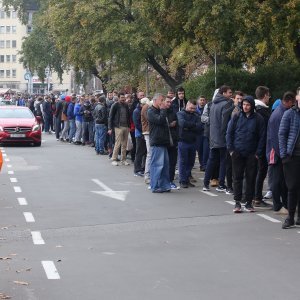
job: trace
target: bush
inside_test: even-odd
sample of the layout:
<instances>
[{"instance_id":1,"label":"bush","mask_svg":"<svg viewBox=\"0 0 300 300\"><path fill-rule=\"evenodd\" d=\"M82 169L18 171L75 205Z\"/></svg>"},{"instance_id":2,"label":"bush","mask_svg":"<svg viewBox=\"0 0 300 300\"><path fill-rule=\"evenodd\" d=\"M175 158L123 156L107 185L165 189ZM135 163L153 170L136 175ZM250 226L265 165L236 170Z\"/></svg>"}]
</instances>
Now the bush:
<instances>
[{"instance_id":1,"label":"bush","mask_svg":"<svg viewBox=\"0 0 300 300\"><path fill-rule=\"evenodd\" d=\"M238 69L223 65L218 65L217 78L218 87L224 84L229 85L233 90L240 90L248 94L255 96L255 90L257 86L264 85L270 88L271 93L273 100L281 98L285 91L295 91L300 85L300 64L277 63L269 66L261 66L256 69L255 73L251 73L242 69ZM212 98L215 88L215 79L214 68L210 68L207 73L184 83L184 85L186 92L188 98L196 98L201 95L203 95L210 99Z\"/></svg>"}]
</instances>

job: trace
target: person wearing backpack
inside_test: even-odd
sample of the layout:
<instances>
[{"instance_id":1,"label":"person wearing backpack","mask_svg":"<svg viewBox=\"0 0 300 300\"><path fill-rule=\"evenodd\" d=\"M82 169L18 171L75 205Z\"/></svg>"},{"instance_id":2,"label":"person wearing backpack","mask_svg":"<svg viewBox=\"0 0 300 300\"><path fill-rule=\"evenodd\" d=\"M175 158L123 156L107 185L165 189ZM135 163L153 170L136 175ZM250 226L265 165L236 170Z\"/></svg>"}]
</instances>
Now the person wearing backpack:
<instances>
[{"instance_id":1,"label":"person wearing backpack","mask_svg":"<svg viewBox=\"0 0 300 300\"><path fill-rule=\"evenodd\" d=\"M257 163L258 159L265 155L264 149L266 132L264 120L260 115L255 112L255 104L253 96L245 96L242 102L242 110L231 119L228 125L226 136L226 145L232 159L234 199L236 203L235 205L234 212L238 213L242 212L241 204L243 193L243 187L244 173L245 175L246 186L245 199L245 211L254 212L254 209L252 203L255 191L255 182L257 171Z\"/></svg>"},{"instance_id":2,"label":"person wearing backpack","mask_svg":"<svg viewBox=\"0 0 300 300\"><path fill-rule=\"evenodd\" d=\"M105 96L100 96L99 99L98 103L95 108L94 110L95 128L95 150L97 155L106 155L107 153L105 150L105 145L107 132L108 118L108 111L106 105L106 101Z\"/></svg>"}]
</instances>

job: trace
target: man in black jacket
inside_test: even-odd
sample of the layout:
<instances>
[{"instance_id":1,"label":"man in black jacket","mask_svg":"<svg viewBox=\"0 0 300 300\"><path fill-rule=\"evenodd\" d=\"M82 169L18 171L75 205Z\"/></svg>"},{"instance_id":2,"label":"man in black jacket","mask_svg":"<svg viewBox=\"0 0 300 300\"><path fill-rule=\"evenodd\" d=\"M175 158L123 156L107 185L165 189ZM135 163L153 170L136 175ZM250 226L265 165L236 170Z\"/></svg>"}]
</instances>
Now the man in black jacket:
<instances>
[{"instance_id":1,"label":"man in black jacket","mask_svg":"<svg viewBox=\"0 0 300 300\"><path fill-rule=\"evenodd\" d=\"M196 111L196 101L189 100L187 104L185 109L177 113L178 122L179 128L179 141L178 145L179 163L179 175L180 187L184 188L193 187L195 186L189 181L189 179L195 160L197 147L197 136L201 133L202 127L201 119L200 115Z\"/></svg>"},{"instance_id":2,"label":"man in black jacket","mask_svg":"<svg viewBox=\"0 0 300 300\"><path fill-rule=\"evenodd\" d=\"M166 106L164 100L164 96L161 94L155 94L153 98L153 105L149 108L148 113L148 118L150 133L149 132L150 141L150 145L152 148L152 152L150 164L150 187L153 193L159 193L168 192L171 190L169 172L169 160L167 148L172 144L169 129L167 118L167 113Z\"/></svg>"},{"instance_id":3,"label":"man in black jacket","mask_svg":"<svg viewBox=\"0 0 300 300\"><path fill-rule=\"evenodd\" d=\"M109 120L109 128L108 133L112 135L113 128L115 132L115 143L112 158L112 165L118 166L117 158L121 147L121 164L126 165L130 165L126 160L126 150L127 144L130 125L130 114L128 106L125 102L125 93L119 93L119 98L118 102L114 103L110 109Z\"/></svg>"},{"instance_id":4,"label":"man in black jacket","mask_svg":"<svg viewBox=\"0 0 300 300\"><path fill-rule=\"evenodd\" d=\"M94 112L95 128L95 150L97 155L106 155L105 148L105 144L107 132L108 118L108 113L106 105L106 101L105 96L99 96L99 101L95 108Z\"/></svg>"}]
</instances>

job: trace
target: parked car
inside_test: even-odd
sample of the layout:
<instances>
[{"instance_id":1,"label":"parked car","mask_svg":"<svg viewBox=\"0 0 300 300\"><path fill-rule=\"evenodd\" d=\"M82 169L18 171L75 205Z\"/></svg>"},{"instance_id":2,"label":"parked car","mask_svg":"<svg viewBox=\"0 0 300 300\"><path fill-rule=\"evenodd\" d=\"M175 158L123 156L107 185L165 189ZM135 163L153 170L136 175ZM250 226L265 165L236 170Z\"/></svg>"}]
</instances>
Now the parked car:
<instances>
[{"instance_id":1,"label":"parked car","mask_svg":"<svg viewBox=\"0 0 300 300\"><path fill-rule=\"evenodd\" d=\"M41 146L41 133L40 118L34 116L30 109L26 107L10 106L0 106L0 144L9 143L30 143L36 146Z\"/></svg>"},{"instance_id":2,"label":"parked car","mask_svg":"<svg viewBox=\"0 0 300 300\"><path fill-rule=\"evenodd\" d=\"M0 99L0 106L13 105L15 104L10 100L5 99L1 98Z\"/></svg>"}]
</instances>

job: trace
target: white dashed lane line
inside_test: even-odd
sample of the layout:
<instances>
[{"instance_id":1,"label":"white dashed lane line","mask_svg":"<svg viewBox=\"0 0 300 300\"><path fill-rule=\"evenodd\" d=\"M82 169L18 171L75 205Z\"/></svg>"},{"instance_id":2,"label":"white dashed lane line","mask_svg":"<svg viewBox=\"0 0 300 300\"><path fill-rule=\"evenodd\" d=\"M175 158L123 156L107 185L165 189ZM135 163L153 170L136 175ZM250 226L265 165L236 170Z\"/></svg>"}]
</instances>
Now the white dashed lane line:
<instances>
[{"instance_id":1,"label":"white dashed lane line","mask_svg":"<svg viewBox=\"0 0 300 300\"><path fill-rule=\"evenodd\" d=\"M27 223L34 223L35 221L33 214L30 212L24 212L23 214Z\"/></svg>"},{"instance_id":2,"label":"white dashed lane line","mask_svg":"<svg viewBox=\"0 0 300 300\"><path fill-rule=\"evenodd\" d=\"M219 196L215 194L207 191L201 191L200 189L201 192L209 196L215 197Z\"/></svg>"},{"instance_id":3,"label":"white dashed lane line","mask_svg":"<svg viewBox=\"0 0 300 300\"><path fill-rule=\"evenodd\" d=\"M17 183L18 182L17 178L10 178L11 183Z\"/></svg>"},{"instance_id":4,"label":"white dashed lane line","mask_svg":"<svg viewBox=\"0 0 300 300\"><path fill-rule=\"evenodd\" d=\"M60 276L55 266L53 261L42 261L42 264L46 274L47 278L51 280L55 280L60 279Z\"/></svg>"},{"instance_id":5,"label":"white dashed lane line","mask_svg":"<svg viewBox=\"0 0 300 300\"><path fill-rule=\"evenodd\" d=\"M12 168L12 165L8 164L7 167L8 168Z\"/></svg>"},{"instance_id":6,"label":"white dashed lane line","mask_svg":"<svg viewBox=\"0 0 300 300\"><path fill-rule=\"evenodd\" d=\"M10 162L10 160L11 159L7 158L6 157L5 162Z\"/></svg>"},{"instance_id":7,"label":"white dashed lane line","mask_svg":"<svg viewBox=\"0 0 300 300\"><path fill-rule=\"evenodd\" d=\"M227 203L231 205L235 205L235 202L233 201L224 201Z\"/></svg>"},{"instance_id":8,"label":"white dashed lane line","mask_svg":"<svg viewBox=\"0 0 300 300\"><path fill-rule=\"evenodd\" d=\"M21 187L17 186L12 187L14 188L15 193L21 193L22 191Z\"/></svg>"},{"instance_id":9,"label":"white dashed lane line","mask_svg":"<svg viewBox=\"0 0 300 300\"><path fill-rule=\"evenodd\" d=\"M8 171L8 175L14 175L14 171Z\"/></svg>"},{"instance_id":10,"label":"white dashed lane line","mask_svg":"<svg viewBox=\"0 0 300 300\"><path fill-rule=\"evenodd\" d=\"M282 222L269 216L264 214L257 214L257 216L259 216L265 219L274 223L280 223Z\"/></svg>"},{"instance_id":11,"label":"white dashed lane line","mask_svg":"<svg viewBox=\"0 0 300 300\"><path fill-rule=\"evenodd\" d=\"M18 201L20 206L24 206L28 205L27 200L24 198L18 198Z\"/></svg>"},{"instance_id":12,"label":"white dashed lane line","mask_svg":"<svg viewBox=\"0 0 300 300\"><path fill-rule=\"evenodd\" d=\"M2 152L2 156L5 157L7 157L7 154Z\"/></svg>"},{"instance_id":13,"label":"white dashed lane line","mask_svg":"<svg viewBox=\"0 0 300 300\"><path fill-rule=\"evenodd\" d=\"M34 246L35 245L44 245L45 243L42 237L40 232L38 231L32 231L31 233Z\"/></svg>"}]
</instances>

